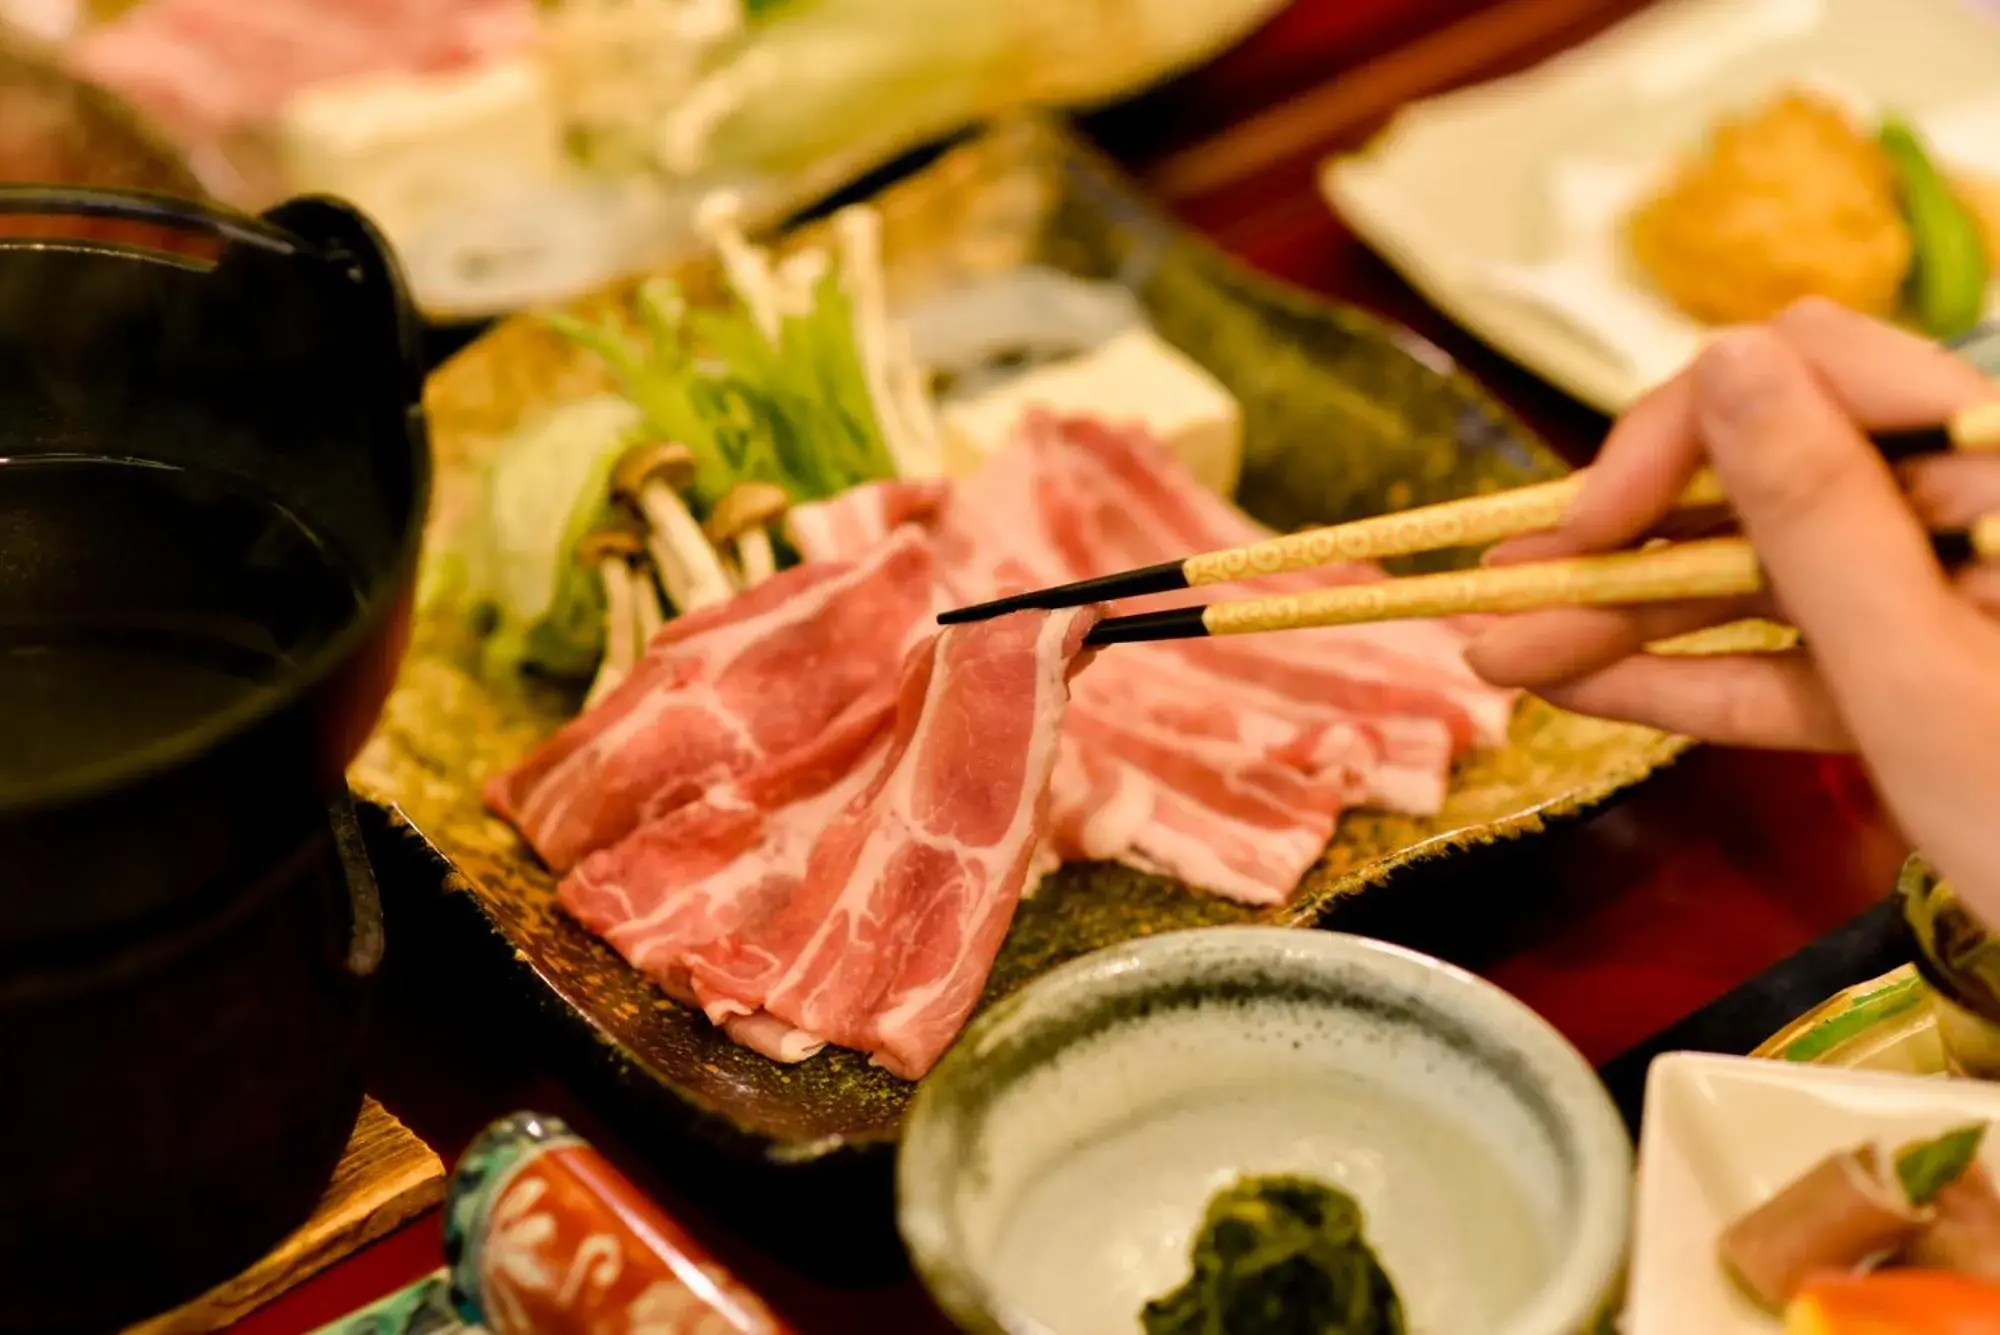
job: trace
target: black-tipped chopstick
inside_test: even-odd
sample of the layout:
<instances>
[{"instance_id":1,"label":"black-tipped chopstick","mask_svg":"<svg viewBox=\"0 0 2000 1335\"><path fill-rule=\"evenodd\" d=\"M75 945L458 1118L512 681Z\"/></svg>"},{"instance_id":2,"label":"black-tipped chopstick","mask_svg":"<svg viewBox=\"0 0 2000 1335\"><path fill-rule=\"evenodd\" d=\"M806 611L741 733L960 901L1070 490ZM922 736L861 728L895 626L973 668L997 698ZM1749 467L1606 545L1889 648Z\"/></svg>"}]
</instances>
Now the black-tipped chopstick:
<instances>
[{"instance_id":1,"label":"black-tipped chopstick","mask_svg":"<svg viewBox=\"0 0 2000 1335\"><path fill-rule=\"evenodd\" d=\"M1565 606L1603 606L1754 594L1763 588L1762 573L1750 542L1740 538L1718 538L1629 552L1342 585L1294 595L1282 595L1105 619L1087 633L1084 644L1092 646L1487 613L1511 613ZM1981 518L1969 528L1934 532L1932 546L1947 569L2000 557L2000 513Z\"/></svg>"},{"instance_id":2,"label":"black-tipped chopstick","mask_svg":"<svg viewBox=\"0 0 2000 1335\"><path fill-rule=\"evenodd\" d=\"M1020 610L1064 608L1344 563L1495 542L1505 538L1558 528L1585 479L1579 472L1557 480L1281 536L1243 547L1219 550L1105 576L1059 585L947 611L937 617L943 625L977 621ZM2000 451L2000 401L1963 410L1943 426L1875 433L1871 438L1884 458L1892 462L1952 451ZM1684 509L1722 504L1725 499L1718 478L1705 468L1694 476L1676 505Z\"/></svg>"}]
</instances>

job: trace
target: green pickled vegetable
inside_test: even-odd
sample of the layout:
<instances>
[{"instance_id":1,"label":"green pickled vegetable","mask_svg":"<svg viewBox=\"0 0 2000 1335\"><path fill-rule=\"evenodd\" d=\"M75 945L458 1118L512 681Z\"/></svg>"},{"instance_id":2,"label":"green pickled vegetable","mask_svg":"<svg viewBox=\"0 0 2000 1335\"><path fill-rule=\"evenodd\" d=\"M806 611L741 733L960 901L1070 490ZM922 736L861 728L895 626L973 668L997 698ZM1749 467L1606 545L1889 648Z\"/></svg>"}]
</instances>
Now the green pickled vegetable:
<instances>
[{"instance_id":1,"label":"green pickled vegetable","mask_svg":"<svg viewBox=\"0 0 2000 1335\"><path fill-rule=\"evenodd\" d=\"M1985 1123L1976 1123L1948 1131L1933 1139L1913 1142L1899 1150L1894 1161L1897 1177L1911 1203L1918 1206L1929 1204L1941 1191L1959 1178L1975 1160L1987 1129Z\"/></svg>"},{"instance_id":2,"label":"green pickled vegetable","mask_svg":"<svg viewBox=\"0 0 2000 1335\"><path fill-rule=\"evenodd\" d=\"M1912 312L1927 332L1940 339L1955 338L1971 330L1983 315L1990 262L1980 226L1931 159L1919 135L1905 122L1890 116L1881 125L1878 140L1894 167L1901 202L1913 241L1907 298Z\"/></svg>"},{"instance_id":3,"label":"green pickled vegetable","mask_svg":"<svg viewBox=\"0 0 2000 1335\"><path fill-rule=\"evenodd\" d=\"M1388 1276L1364 1240L1361 1208L1345 1192L1302 1177L1245 1178L1211 1199L1192 1251L1193 1274L1181 1288L1148 1304L1140 1316L1146 1335L1401 1335L1406 1330L1400 1301Z\"/></svg>"}]
</instances>

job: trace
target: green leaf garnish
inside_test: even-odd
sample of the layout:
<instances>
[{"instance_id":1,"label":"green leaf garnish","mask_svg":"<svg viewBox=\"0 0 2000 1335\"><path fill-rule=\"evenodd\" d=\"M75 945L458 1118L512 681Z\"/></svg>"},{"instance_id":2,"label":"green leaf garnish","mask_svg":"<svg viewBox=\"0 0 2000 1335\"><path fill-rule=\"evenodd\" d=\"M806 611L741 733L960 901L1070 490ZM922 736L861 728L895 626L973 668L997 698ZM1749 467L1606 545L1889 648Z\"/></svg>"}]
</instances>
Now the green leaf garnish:
<instances>
[{"instance_id":1,"label":"green leaf garnish","mask_svg":"<svg viewBox=\"0 0 2000 1335\"><path fill-rule=\"evenodd\" d=\"M1897 1176L1912 1205L1926 1205L1967 1170L1976 1157L1987 1129L1986 1123L1976 1123L1948 1131L1931 1140L1913 1142L1897 1152L1895 1163Z\"/></svg>"}]
</instances>

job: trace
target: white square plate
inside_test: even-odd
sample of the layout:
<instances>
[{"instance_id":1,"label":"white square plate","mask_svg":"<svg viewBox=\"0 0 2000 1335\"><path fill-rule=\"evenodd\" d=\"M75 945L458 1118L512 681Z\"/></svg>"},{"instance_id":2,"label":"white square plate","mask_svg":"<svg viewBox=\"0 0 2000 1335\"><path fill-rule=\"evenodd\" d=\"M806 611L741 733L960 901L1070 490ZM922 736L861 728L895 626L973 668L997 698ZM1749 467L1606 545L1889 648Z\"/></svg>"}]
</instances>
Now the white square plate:
<instances>
[{"instance_id":1,"label":"white square plate","mask_svg":"<svg viewBox=\"0 0 2000 1335\"><path fill-rule=\"evenodd\" d=\"M1328 163L1322 186L1352 227L1440 308L1495 347L1591 405L1614 412L1684 362L1708 331L1635 280L1616 240L1617 225L1636 193L1671 167L1675 154L1699 143L1719 113L1752 107L1791 82L1817 86L1868 114L1892 108L1917 122L1946 163L2000 178L2000 25L1988 0L1667 0L1523 74L1411 104L1362 154Z\"/></svg>"},{"instance_id":2,"label":"white square plate","mask_svg":"<svg viewBox=\"0 0 2000 1335\"><path fill-rule=\"evenodd\" d=\"M1635 1236L1624 1335L1776 1335L1782 1325L1741 1294L1720 1269L1715 1248L1722 1228L1833 1152L1870 1142L1892 1146L1974 1121L2000 1121L2000 1084L1677 1052L1657 1059L1649 1072L1640 1150ZM2000 1171L2000 1137L1988 1137L1981 1153L1990 1170Z\"/></svg>"}]
</instances>

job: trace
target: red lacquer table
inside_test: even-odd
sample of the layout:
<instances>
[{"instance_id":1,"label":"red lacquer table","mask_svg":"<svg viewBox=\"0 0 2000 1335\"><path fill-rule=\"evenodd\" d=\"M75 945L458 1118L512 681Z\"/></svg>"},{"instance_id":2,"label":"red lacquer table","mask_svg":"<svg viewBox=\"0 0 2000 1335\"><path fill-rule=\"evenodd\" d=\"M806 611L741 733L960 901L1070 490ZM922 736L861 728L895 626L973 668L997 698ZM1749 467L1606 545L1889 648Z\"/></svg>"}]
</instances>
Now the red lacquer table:
<instances>
[{"instance_id":1,"label":"red lacquer table","mask_svg":"<svg viewBox=\"0 0 2000 1335\"><path fill-rule=\"evenodd\" d=\"M1522 997L1570 1036L1591 1060L1603 1063L1882 899L1905 849L1856 768L1844 760L1703 751L1591 821L1552 834L1481 883L1450 889L1459 902L1481 901L1476 940L1457 940L1454 954ZM1094 132L1189 221L1253 264L1299 285L1361 305L1412 327L1448 351L1571 459L1584 460L1606 424L1452 327L1368 252L1328 210L1314 189L1314 166L1328 152L1358 144L1398 102L1529 64L1639 7L1633 0L1299 0L1224 59L1091 122ZM379 1025L377 1095L450 1161L486 1120L523 1107L565 1115L808 1335L947 1331L913 1282L857 1291L820 1286L778 1265L683 1201L565 1085L558 1055L482 1024L476 1002L457 992L448 962L429 960L393 970ZM432 1214L279 1299L238 1328L260 1333L307 1331L440 1265L440 1224Z\"/></svg>"}]
</instances>

